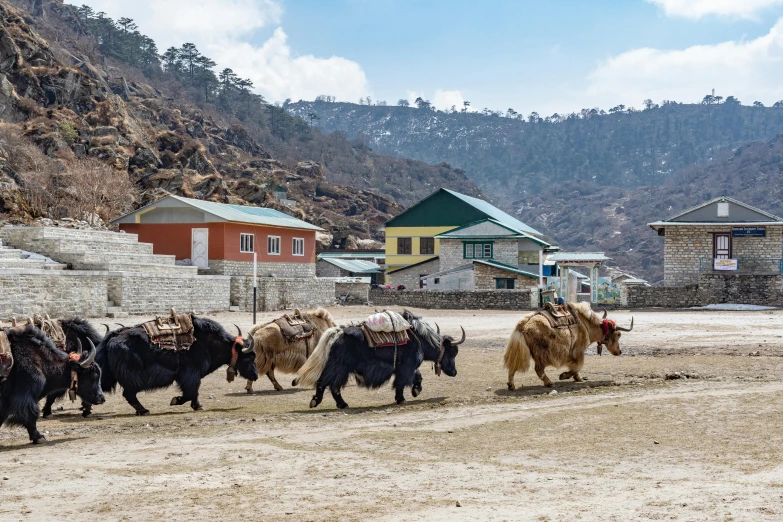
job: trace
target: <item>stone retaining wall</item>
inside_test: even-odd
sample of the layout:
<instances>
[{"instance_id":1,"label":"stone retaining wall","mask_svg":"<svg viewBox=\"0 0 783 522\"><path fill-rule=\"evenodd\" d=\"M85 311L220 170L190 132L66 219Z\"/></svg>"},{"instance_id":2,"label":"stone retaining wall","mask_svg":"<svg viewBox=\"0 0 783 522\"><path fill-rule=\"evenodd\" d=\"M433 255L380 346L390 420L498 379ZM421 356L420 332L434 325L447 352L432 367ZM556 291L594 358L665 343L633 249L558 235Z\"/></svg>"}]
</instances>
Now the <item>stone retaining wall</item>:
<instances>
[{"instance_id":1,"label":"stone retaining wall","mask_svg":"<svg viewBox=\"0 0 783 522\"><path fill-rule=\"evenodd\" d=\"M0 318L7 319L13 316L28 316L36 313L62 317L101 317L107 315L107 272L54 272L46 270L22 272L22 274L16 271L0 271Z\"/></svg>"},{"instance_id":2,"label":"stone retaining wall","mask_svg":"<svg viewBox=\"0 0 783 522\"><path fill-rule=\"evenodd\" d=\"M339 300L343 295L348 294L349 296L345 304L366 304L369 300L370 283L343 283L335 282L335 298Z\"/></svg>"},{"instance_id":3,"label":"stone retaining wall","mask_svg":"<svg viewBox=\"0 0 783 522\"><path fill-rule=\"evenodd\" d=\"M258 262L258 277L295 278L314 278L316 274L315 263L296 263L288 262L284 263L266 262ZM252 276L253 272L253 263L251 262L220 260L209 260L209 268L199 270L199 274L218 275L243 276Z\"/></svg>"},{"instance_id":4,"label":"stone retaining wall","mask_svg":"<svg viewBox=\"0 0 783 522\"><path fill-rule=\"evenodd\" d=\"M681 286L659 287L630 286L623 292L623 305L633 308L657 307L674 308L683 308L727 303L748 304L767 306L783 306L783 275L743 275L701 274L698 279L700 283Z\"/></svg>"},{"instance_id":5,"label":"stone retaining wall","mask_svg":"<svg viewBox=\"0 0 783 522\"><path fill-rule=\"evenodd\" d=\"M173 274L157 277L139 273L117 272L108 274L108 298L125 312L132 314L150 314L166 312L172 307L181 312L207 313L228 310L230 303L230 276L182 276ZM102 298L105 306L106 292Z\"/></svg>"},{"instance_id":6,"label":"stone retaining wall","mask_svg":"<svg viewBox=\"0 0 783 522\"><path fill-rule=\"evenodd\" d=\"M308 279L296 278L265 278L259 277L257 293L257 311L270 311L296 307L302 309L316 308L323 306L332 306L335 302L335 282L331 279L312 278ZM238 307L243 311L252 311L253 286L251 277L233 276L231 280L231 304Z\"/></svg>"},{"instance_id":7,"label":"stone retaining wall","mask_svg":"<svg viewBox=\"0 0 783 522\"><path fill-rule=\"evenodd\" d=\"M530 304L534 297L537 303L538 297L528 290L485 290L463 291L459 290L441 291L406 290L402 291L377 289L370 289L369 294L369 299L373 306L391 306L412 307L430 309L487 309L510 310L528 310L535 307Z\"/></svg>"}]
</instances>

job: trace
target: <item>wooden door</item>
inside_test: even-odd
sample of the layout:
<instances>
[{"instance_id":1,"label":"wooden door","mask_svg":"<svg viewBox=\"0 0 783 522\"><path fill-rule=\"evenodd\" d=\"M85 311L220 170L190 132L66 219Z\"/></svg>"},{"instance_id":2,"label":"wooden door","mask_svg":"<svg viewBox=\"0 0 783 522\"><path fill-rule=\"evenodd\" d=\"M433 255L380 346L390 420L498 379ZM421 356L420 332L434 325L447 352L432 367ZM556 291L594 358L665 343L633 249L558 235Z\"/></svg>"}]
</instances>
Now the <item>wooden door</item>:
<instances>
[{"instance_id":1,"label":"wooden door","mask_svg":"<svg viewBox=\"0 0 783 522\"><path fill-rule=\"evenodd\" d=\"M731 237L730 233L715 233L714 236L713 246L715 259L732 259Z\"/></svg>"},{"instance_id":2,"label":"wooden door","mask_svg":"<svg viewBox=\"0 0 783 522\"><path fill-rule=\"evenodd\" d=\"M192 228L192 251L191 260L194 266L204 269L208 268L208 236L209 229L205 228Z\"/></svg>"}]
</instances>

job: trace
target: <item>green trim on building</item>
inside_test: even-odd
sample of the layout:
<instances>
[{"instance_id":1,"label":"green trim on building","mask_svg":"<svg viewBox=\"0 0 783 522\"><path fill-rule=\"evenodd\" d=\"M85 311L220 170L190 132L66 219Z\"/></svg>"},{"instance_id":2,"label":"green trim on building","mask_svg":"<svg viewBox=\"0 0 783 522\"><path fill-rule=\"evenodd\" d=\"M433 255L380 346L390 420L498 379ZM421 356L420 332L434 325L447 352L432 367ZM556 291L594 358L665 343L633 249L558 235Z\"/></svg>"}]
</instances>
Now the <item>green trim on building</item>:
<instances>
[{"instance_id":1,"label":"green trim on building","mask_svg":"<svg viewBox=\"0 0 783 522\"><path fill-rule=\"evenodd\" d=\"M480 260L487 259L492 259L494 252L494 241L463 241L463 259L476 259ZM481 256L475 256L475 245L481 245ZM489 246L489 256L486 255L486 246ZM468 256L469 246L471 251L471 256Z\"/></svg>"}]
</instances>

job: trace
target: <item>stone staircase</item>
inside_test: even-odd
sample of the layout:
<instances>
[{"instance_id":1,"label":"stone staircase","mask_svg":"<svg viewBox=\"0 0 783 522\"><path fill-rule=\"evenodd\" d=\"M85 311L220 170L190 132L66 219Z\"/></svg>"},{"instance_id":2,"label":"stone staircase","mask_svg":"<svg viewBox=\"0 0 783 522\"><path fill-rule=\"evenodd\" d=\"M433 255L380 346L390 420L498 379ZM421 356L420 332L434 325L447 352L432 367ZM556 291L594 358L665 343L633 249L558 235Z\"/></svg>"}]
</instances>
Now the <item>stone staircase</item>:
<instances>
[{"instance_id":1,"label":"stone staircase","mask_svg":"<svg viewBox=\"0 0 783 522\"><path fill-rule=\"evenodd\" d=\"M197 274L197 267L176 265L174 256L153 254L153 245L148 243L140 243L136 234L51 227L3 227L0 231L1 240L18 248L42 254L74 270L81 270L162 274Z\"/></svg>"},{"instance_id":2,"label":"stone staircase","mask_svg":"<svg viewBox=\"0 0 783 522\"><path fill-rule=\"evenodd\" d=\"M16 270L20 271L35 270L61 270L66 267L62 264L48 262L44 259L22 257L25 253L20 249L5 246L2 239L0 239L0 270Z\"/></svg>"}]
</instances>

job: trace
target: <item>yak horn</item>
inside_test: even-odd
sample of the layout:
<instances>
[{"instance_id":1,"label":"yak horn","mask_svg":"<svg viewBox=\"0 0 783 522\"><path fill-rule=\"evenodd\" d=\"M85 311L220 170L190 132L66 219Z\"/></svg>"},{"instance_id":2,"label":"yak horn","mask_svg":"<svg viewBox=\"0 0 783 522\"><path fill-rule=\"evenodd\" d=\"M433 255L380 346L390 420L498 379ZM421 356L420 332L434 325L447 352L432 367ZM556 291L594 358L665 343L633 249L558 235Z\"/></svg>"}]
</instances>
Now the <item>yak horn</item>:
<instances>
[{"instance_id":1,"label":"yak horn","mask_svg":"<svg viewBox=\"0 0 783 522\"><path fill-rule=\"evenodd\" d=\"M437 323L435 323L436 329L437 334L440 335L440 331L439 327Z\"/></svg>"},{"instance_id":2,"label":"yak horn","mask_svg":"<svg viewBox=\"0 0 783 522\"><path fill-rule=\"evenodd\" d=\"M465 342L466 336L464 329L461 325L460 327L462 332L462 336L461 339L457 342L450 343L453 345L451 346L457 346Z\"/></svg>"},{"instance_id":3,"label":"yak horn","mask_svg":"<svg viewBox=\"0 0 783 522\"><path fill-rule=\"evenodd\" d=\"M87 337L88 344L90 345L90 352L87 358L79 363L82 368L87 368L94 362L96 355L97 351L92 341Z\"/></svg>"},{"instance_id":4,"label":"yak horn","mask_svg":"<svg viewBox=\"0 0 783 522\"><path fill-rule=\"evenodd\" d=\"M238 325L234 324L238 332L238 336L240 337L243 337L242 331Z\"/></svg>"},{"instance_id":5,"label":"yak horn","mask_svg":"<svg viewBox=\"0 0 783 522\"><path fill-rule=\"evenodd\" d=\"M607 310L604 307L603 312L603 314L602 319L606 319L606 318L608 314Z\"/></svg>"},{"instance_id":6,"label":"yak horn","mask_svg":"<svg viewBox=\"0 0 783 522\"><path fill-rule=\"evenodd\" d=\"M78 337L77 339L77 348L76 353L80 355L83 353L82 344L80 339Z\"/></svg>"},{"instance_id":7,"label":"yak horn","mask_svg":"<svg viewBox=\"0 0 783 522\"><path fill-rule=\"evenodd\" d=\"M106 329L106 333L104 335L108 334L110 330L110 326L108 324L104 323L102 323L103 325Z\"/></svg>"},{"instance_id":8,"label":"yak horn","mask_svg":"<svg viewBox=\"0 0 783 522\"><path fill-rule=\"evenodd\" d=\"M249 346L247 347L243 347L242 350L243 353L250 353L253 351L254 347L254 340L252 336L250 336L248 340L249 340Z\"/></svg>"},{"instance_id":9,"label":"yak horn","mask_svg":"<svg viewBox=\"0 0 783 522\"><path fill-rule=\"evenodd\" d=\"M119 323L114 323L116 324L122 328L126 328L127 327L123 324Z\"/></svg>"},{"instance_id":10,"label":"yak horn","mask_svg":"<svg viewBox=\"0 0 783 522\"><path fill-rule=\"evenodd\" d=\"M625 328L617 326L616 329L616 330L621 331L628 332L632 331L634 323L633 316L632 319L631 324L629 328Z\"/></svg>"}]
</instances>

